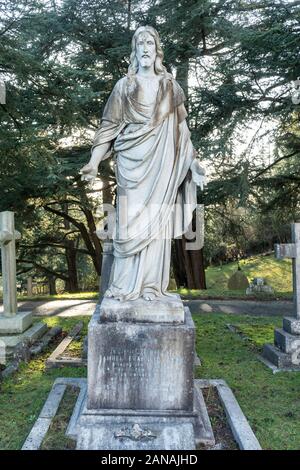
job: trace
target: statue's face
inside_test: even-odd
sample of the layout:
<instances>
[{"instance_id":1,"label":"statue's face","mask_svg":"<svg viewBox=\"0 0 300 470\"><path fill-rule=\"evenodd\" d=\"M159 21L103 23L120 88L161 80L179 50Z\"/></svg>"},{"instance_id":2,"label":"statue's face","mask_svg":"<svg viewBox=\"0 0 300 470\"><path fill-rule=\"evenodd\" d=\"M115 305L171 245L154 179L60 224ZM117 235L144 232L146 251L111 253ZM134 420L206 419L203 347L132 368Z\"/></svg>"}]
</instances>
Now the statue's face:
<instances>
[{"instance_id":1,"label":"statue's face","mask_svg":"<svg viewBox=\"0 0 300 470\"><path fill-rule=\"evenodd\" d=\"M156 45L154 39L149 33L145 32L146 33L141 33L138 37L136 45L136 55L139 65L146 68L150 67L154 64L156 57Z\"/></svg>"}]
</instances>

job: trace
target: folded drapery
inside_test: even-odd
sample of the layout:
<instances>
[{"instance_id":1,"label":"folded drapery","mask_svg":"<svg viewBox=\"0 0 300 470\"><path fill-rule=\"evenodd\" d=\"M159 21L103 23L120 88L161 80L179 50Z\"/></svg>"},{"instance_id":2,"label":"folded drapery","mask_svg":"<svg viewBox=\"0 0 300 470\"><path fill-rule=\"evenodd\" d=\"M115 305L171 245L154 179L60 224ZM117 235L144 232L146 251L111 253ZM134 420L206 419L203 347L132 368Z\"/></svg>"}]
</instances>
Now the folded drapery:
<instances>
[{"instance_id":1,"label":"folded drapery","mask_svg":"<svg viewBox=\"0 0 300 470\"><path fill-rule=\"evenodd\" d=\"M191 221L193 211L196 206L196 186L190 176L189 170L194 158L194 149L190 139L190 134L185 120L184 93L176 81L169 75L161 75L156 100L150 104L143 103L141 85L135 77L125 77L117 83L106 105L100 127L96 133L93 148L107 142L111 142L116 154L117 200L117 212L115 232L113 236L114 252L114 262L108 294L121 300L135 299L147 292L159 296L169 295L166 291L168 285L171 253L171 239L179 237L186 232Z\"/></svg>"}]
</instances>

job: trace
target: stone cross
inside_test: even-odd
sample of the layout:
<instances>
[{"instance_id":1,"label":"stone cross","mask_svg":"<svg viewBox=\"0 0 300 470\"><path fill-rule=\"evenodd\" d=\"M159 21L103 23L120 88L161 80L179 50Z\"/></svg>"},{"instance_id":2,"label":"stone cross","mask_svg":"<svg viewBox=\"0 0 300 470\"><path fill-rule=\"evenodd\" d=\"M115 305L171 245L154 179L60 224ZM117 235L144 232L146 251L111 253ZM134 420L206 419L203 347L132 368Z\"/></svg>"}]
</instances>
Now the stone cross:
<instances>
[{"instance_id":1,"label":"stone cross","mask_svg":"<svg viewBox=\"0 0 300 470\"><path fill-rule=\"evenodd\" d=\"M0 237L1 255L2 267L3 289L3 298L4 316L9 317L14 317L17 313L17 302L16 279L16 264L15 241L21 238L20 232L15 231L14 222L14 213L10 211L6 211L4 212L0 212Z\"/></svg>"},{"instance_id":2,"label":"stone cross","mask_svg":"<svg viewBox=\"0 0 300 470\"><path fill-rule=\"evenodd\" d=\"M294 316L300 321L300 223L295 223L291 225L292 237L292 243L288 244L279 244L275 245L275 256L280 259L285 258L292 258L293 270L293 284L294 306Z\"/></svg>"}]
</instances>

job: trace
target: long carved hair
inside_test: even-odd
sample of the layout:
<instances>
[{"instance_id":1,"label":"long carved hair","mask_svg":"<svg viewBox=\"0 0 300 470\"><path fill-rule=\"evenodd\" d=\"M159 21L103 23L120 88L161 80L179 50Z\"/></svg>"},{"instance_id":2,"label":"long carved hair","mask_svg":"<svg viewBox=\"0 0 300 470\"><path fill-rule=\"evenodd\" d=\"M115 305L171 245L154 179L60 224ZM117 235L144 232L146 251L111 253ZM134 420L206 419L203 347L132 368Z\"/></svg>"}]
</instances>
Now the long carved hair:
<instances>
[{"instance_id":1,"label":"long carved hair","mask_svg":"<svg viewBox=\"0 0 300 470\"><path fill-rule=\"evenodd\" d=\"M132 51L130 57L130 64L128 68L128 74L129 78L133 78L133 76L137 73L138 69L138 61L136 55L136 46L139 35L143 33L149 33L153 38L155 42L156 46L156 59L154 65L154 69L156 74L163 74L167 77L169 75L165 67L162 62L163 62L163 52L160 43L159 35L157 31L153 27L146 25L147 26L142 26L137 29L134 34L132 40Z\"/></svg>"}]
</instances>

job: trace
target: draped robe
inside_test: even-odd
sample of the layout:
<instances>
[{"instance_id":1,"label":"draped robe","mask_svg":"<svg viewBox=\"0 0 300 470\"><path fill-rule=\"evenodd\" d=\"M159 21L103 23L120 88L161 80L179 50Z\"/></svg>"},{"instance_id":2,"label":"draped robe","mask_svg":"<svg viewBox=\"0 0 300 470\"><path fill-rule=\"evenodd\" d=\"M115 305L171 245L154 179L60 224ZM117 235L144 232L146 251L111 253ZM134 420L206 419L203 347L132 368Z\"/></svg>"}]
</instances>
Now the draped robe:
<instances>
[{"instance_id":1,"label":"draped robe","mask_svg":"<svg viewBox=\"0 0 300 470\"><path fill-rule=\"evenodd\" d=\"M184 106L184 94L178 83L170 75L161 75L156 100L152 103L146 105L141 87L136 77L125 77L117 82L106 104L100 126L96 133L93 148L104 143L110 142L116 154L117 202L117 211L115 232L113 236L114 260L107 294L119 300L134 300L148 293L161 297L170 295L167 291L169 280L171 249L171 239L179 237L187 231L192 219L192 213L196 205L196 186L192 179L189 169L194 158L194 149L190 139L190 134L185 119L187 115ZM108 158L109 152L103 159Z\"/></svg>"}]
</instances>

